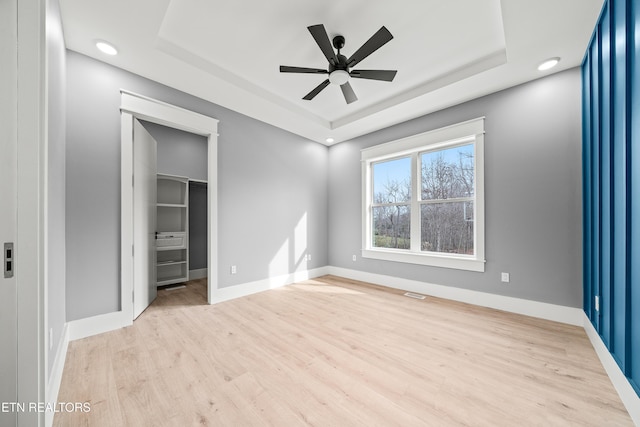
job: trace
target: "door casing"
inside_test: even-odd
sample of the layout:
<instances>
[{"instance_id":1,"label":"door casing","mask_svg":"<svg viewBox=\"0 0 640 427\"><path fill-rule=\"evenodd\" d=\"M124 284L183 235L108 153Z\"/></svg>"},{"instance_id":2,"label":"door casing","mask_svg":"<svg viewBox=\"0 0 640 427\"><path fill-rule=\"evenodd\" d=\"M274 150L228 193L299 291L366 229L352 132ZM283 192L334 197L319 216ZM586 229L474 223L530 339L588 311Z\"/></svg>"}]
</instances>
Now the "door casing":
<instances>
[{"instance_id":1,"label":"door casing","mask_svg":"<svg viewBox=\"0 0 640 427\"><path fill-rule=\"evenodd\" d=\"M133 214L133 124L135 119L139 119L207 137L208 149L208 283L207 297L209 305L213 302L218 283L218 249L217 245L218 213L217 186L217 168L218 120L213 118L132 92L121 90L121 312L124 325L132 323L133 317L133 263L134 259L133 242L134 219Z\"/></svg>"}]
</instances>

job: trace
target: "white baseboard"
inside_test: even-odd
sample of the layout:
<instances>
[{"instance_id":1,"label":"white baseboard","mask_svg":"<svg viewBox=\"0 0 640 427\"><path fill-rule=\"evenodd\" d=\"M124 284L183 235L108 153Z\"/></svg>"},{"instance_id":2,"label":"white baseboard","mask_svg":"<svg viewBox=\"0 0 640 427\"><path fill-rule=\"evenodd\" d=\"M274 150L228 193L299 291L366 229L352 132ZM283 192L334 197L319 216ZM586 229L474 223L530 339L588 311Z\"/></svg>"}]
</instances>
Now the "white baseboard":
<instances>
[{"instance_id":1,"label":"white baseboard","mask_svg":"<svg viewBox=\"0 0 640 427\"><path fill-rule=\"evenodd\" d=\"M58 395L61 383L68 348L69 338L69 332L68 323L65 323L62 333L62 336L58 346L56 354L46 387L45 401L49 403L56 403L58 399ZM51 411L45 411L45 426L49 427L53 425L53 420L55 413Z\"/></svg>"},{"instance_id":2,"label":"white baseboard","mask_svg":"<svg viewBox=\"0 0 640 427\"><path fill-rule=\"evenodd\" d=\"M319 277L328 274L328 266L314 269L302 271L280 276L265 279L238 285L213 290L213 296L212 303L214 304L238 298L260 292L285 286L293 283Z\"/></svg>"},{"instance_id":3,"label":"white baseboard","mask_svg":"<svg viewBox=\"0 0 640 427\"><path fill-rule=\"evenodd\" d=\"M204 269L199 269L189 270L189 280L194 280L198 279L207 278L208 276L208 269L206 268L202 268Z\"/></svg>"},{"instance_id":4,"label":"white baseboard","mask_svg":"<svg viewBox=\"0 0 640 427\"><path fill-rule=\"evenodd\" d=\"M328 266L329 274L389 287L457 301L501 310L578 326L583 326L583 313L581 309L533 301L465 289L433 284L424 282L336 267Z\"/></svg>"},{"instance_id":5,"label":"white baseboard","mask_svg":"<svg viewBox=\"0 0 640 427\"><path fill-rule=\"evenodd\" d=\"M585 313L583 311L583 326L605 370L613 384L635 425L640 426L640 398L633 388L615 360Z\"/></svg>"},{"instance_id":6,"label":"white baseboard","mask_svg":"<svg viewBox=\"0 0 640 427\"><path fill-rule=\"evenodd\" d=\"M125 314L123 311L119 311L91 317L67 322L69 329L69 341L72 341L114 330L131 325L133 314L129 313Z\"/></svg>"}]
</instances>

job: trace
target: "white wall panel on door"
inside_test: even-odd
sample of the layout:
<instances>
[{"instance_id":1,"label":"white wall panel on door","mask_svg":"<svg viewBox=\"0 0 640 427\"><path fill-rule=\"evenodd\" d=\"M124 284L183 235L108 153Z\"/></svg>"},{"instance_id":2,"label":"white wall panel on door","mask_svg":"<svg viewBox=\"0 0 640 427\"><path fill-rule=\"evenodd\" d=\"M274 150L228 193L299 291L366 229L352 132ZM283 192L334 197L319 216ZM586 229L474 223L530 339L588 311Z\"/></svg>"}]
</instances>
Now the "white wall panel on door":
<instances>
[{"instance_id":1,"label":"white wall panel on door","mask_svg":"<svg viewBox=\"0 0 640 427\"><path fill-rule=\"evenodd\" d=\"M151 303L157 297L156 278L156 251L155 244L157 193L157 143L138 120L134 120L133 139L133 203L134 265L134 319L138 317Z\"/></svg>"}]
</instances>

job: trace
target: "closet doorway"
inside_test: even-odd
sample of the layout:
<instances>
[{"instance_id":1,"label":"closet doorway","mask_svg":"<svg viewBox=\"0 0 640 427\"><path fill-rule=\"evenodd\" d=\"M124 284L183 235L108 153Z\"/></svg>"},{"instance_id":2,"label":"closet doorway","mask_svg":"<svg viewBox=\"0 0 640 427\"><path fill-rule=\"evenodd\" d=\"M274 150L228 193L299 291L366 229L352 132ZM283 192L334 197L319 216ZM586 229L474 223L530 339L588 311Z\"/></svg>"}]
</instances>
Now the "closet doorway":
<instances>
[{"instance_id":1,"label":"closet doorway","mask_svg":"<svg viewBox=\"0 0 640 427\"><path fill-rule=\"evenodd\" d=\"M122 216L121 225L121 296L122 312L131 314L131 319L135 318L135 314L140 308L134 309L136 297L148 299L150 294L144 290L150 286L149 281L136 283L135 272L148 267L150 261L155 264L155 260L149 260L150 253L136 250L134 246L134 232L136 231L134 191L136 187L133 177L134 165L137 161L134 146L134 135L133 130L136 119L148 122L153 126L157 125L201 136L206 139L206 180L194 178L194 181L207 182L206 191L206 271L208 276L207 297L208 303L212 303L214 291L217 287L217 242L215 238L217 230L217 120L209 117L126 91L121 91L121 98L121 139L122 143L121 160L121 212ZM158 171L162 172L161 158L159 158Z\"/></svg>"},{"instance_id":2,"label":"closet doorway","mask_svg":"<svg viewBox=\"0 0 640 427\"><path fill-rule=\"evenodd\" d=\"M141 124L154 140L157 147L156 162L157 201L155 237L156 249L156 262L152 264L156 271L157 289L172 289L194 279L207 278L207 178L208 174L207 155L207 140L203 136L148 122L141 120ZM136 135L134 131L134 153L136 153Z\"/></svg>"}]
</instances>

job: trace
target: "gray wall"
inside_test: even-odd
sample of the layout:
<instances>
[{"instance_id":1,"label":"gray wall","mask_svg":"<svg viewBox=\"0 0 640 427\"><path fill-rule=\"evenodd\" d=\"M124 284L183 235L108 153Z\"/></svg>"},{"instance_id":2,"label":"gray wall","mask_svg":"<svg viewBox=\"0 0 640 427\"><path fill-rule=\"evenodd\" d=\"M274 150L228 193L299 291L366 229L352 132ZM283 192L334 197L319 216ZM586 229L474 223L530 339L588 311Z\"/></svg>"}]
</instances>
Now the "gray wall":
<instances>
[{"instance_id":1,"label":"gray wall","mask_svg":"<svg viewBox=\"0 0 640 427\"><path fill-rule=\"evenodd\" d=\"M218 238L220 271L216 272L221 288L327 264L327 187L328 149L321 145L205 101L73 52L67 51L67 89L66 210L67 266L66 313L69 321L119 310L120 306L120 89L126 89L219 119L218 177L219 229L214 238ZM305 266L299 255L303 248L312 254L312 261ZM230 265L237 265L237 274L230 275Z\"/></svg>"},{"instance_id":2,"label":"gray wall","mask_svg":"<svg viewBox=\"0 0 640 427\"><path fill-rule=\"evenodd\" d=\"M65 62L65 50L58 4L58 0L50 0L47 4L48 11L46 25L47 29L48 87L48 127L47 131L48 143L48 180L47 184L48 200L48 241L46 250L48 254L47 274L48 298L48 325L53 331L52 347L47 361L50 373L59 346L66 317L65 312L65 262L65 141L66 137L65 124L66 107L65 102L66 69Z\"/></svg>"},{"instance_id":3,"label":"gray wall","mask_svg":"<svg viewBox=\"0 0 640 427\"><path fill-rule=\"evenodd\" d=\"M207 157L208 153L207 140L204 136L199 135L144 121L140 121L157 142L157 167L158 173L176 175L186 177L193 179L204 180L208 179Z\"/></svg>"},{"instance_id":4,"label":"gray wall","mask_svg":"<svg viewBox=\"0 0 640 427\"><path fill-rule=\"evenodd\" d=\"M581 260L581 155L580 74L577 68L503 91L333 146L329 151L329 265L426 282L581 308L582 287ZM479 273L374 260L360 258L361 240L361 184L360 149L485 115L485 136L486 268L484 273ZM507 284L500 282L500 272L509 272L512 280ZM352 254L357 254L357 262L352 261Z\"/></svg>"},{"instance_id":5,"label":"gray wall","mask_svg":"<svg viewBox=\"0 0 640 427\"><path fill-rule=\"evenodd\" d=\"M580 77L577 68L444 110L328 148L205 101L72 52L67 52L67 138L66 157L67 321L119 310L120 146L119 88L124 88L219 119L219 228L217 236L220 250L218 278L221 288L325 265L329 265L576 307L581 305ZM486 214L486 273L479 273L360 259L360 149L479 116L486 116L485 160ZM500 271L511 273L511 284L500 283ZM308 265L302 260L305 253L313 255ZM237 265L237 274L230 275L230 265ZM358 261L351 262L352 254L358 254Z\"/></svg>"}]
</instances>

